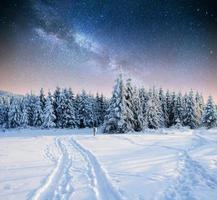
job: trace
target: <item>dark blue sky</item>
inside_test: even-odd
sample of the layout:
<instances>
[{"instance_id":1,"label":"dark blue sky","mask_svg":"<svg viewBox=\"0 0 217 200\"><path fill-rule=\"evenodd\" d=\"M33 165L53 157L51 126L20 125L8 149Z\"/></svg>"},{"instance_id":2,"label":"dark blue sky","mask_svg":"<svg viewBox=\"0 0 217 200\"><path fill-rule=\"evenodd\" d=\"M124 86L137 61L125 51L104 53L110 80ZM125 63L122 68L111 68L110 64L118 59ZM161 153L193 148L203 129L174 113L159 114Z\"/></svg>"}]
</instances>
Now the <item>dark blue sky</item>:
<instances>
[{"instance_id":1,"label":"dark blue sky","mask_svg":"<svg viewBox=\"0 0 217 200\"><path fill-rule=\"evenodd\" d=\"M192 88L201 91L206 95L211 94L217 97L216 87L217 83L217 8L215 1L171 0L137 0L133 1L119 0L101 0L97 1L91 0L64 0L60 1L42 0L36 1L30 0L24 1L16 0L14 1L1 1L0 12L0 89L8 90L20 93L24 93L32 90L36 92L41 87L52 90L58 85L62 87L70 86L77 91L83 88L93 92L98 91L108 94L111 92L113 81L120 69L128 76L134 78L138 84L147 87L154 85L170 89L186 91Z\"/></svg>"}]
</instances>

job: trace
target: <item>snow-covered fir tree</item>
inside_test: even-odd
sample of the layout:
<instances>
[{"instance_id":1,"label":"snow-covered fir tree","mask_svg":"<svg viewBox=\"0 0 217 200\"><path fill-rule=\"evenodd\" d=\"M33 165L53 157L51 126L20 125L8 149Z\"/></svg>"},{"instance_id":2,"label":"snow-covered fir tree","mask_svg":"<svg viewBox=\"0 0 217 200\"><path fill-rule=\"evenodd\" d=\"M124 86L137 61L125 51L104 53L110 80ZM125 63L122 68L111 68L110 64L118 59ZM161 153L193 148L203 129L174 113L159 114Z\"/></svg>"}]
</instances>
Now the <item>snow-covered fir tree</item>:
<instances>
[{"instance_id":1,"label":"snow-covered fir tree","mask_svg":"<svg viewBox=\"0 0 217 200\"><path fill-rule=\"evenodd\" d=\"M22 113L20 122L20 126L24 128L26 128L28 125L28 115L27 104L27 100L25 96L22 100L21 105L21 113Z\"/></svg>"},{"instance_id":2,"label":"snow-covered fir tree","mask_svg":"<svg viewBox=\"0 0 217 200\"><path fill-rule=\"evenodd\" d=\"M28 124L29 126L33 126L35 125L34 120L35 107L36 101L36 96L31 93L32 94L28 94L26 97L26 101L25 99L26 103L26 105L28 120Z\"/></svg>"},{"instance_id":3,"label":"snow-covered fir tree","mask_svg":"<svg viewBox=\"0 0 217 200\"><path fill-rule=\"evenodd\" d=\"M208 128L212 128L217 126L217 114L216 107L211 96L209 96L206 106L205 105L204 110L202 116L202 125Z\"/></svg>"},{"instance_id":4,"label":"snow-covered fir tree","mask_svg":"<svg viewBox=\"0 0 217 200\"><path fill-rule=\"evenodd\" d=\"M1 97L0 100L0 127L4 128L8 128L9 127L8 122L8 114L10 105L10 101L9 98L5 97Z\"/></svg>"},{"instance_id":5,"label":"snow-covered fir tree","mask_svg":"<svg viewBox=\"0 0 217 200\"><path fill-rule=\"evenodd\" d=\"M47 98L46 98L44 111L43 112L43 123L42 127L45 128L54 128L56 126L54 122L55 120L55 116L52 103L51 100L51 94L49 93Z\"/></svg>"},{"instance_id":6,"label":"snow-covered fir tree","mask_svg":"<svg viewBox=\"0 0 217 200\"><path fill-rule=\"evenodd\" d=\"M142 105L140 101L139 92L137 89L138 88L134 88L133 92L132 105L133 121L133 127L134 131L142 131L142 130L144 127L146 122L145 121L143 115Z\"/></svg>"},{"instance_id":7,"label":"snow-covered fir tree","mask_svg":"<svg viewBox=\"0 0 217 200\"><path fill-rule=\"evenodd\" d=\"M136 123L134 120L136 119L134 118L136 114L135 113L137 112L133 109L137 106L133 107L134 99L135 96L131 82L131 79L127 79L126 83L125 92L124 91L125 97L124 95L125 105L126 119L125 119L128 125L129 129L131 129L131 130L135 129Z\"/></svg>"},{"instance_id":8,"label":"snow-covered fir tree","mask_svg":"<svg viewBox=\"0 0 217 200\"><path fill-rule=\"evenodd\" d=\"M41 88L40 91L40 95L39 95L41 107L42 111L44 111L46 100L46 99L43 88Z\"/></svg>"},{"instance_id":9,"label":"snow-covered fir tree","mask_svg":"<svg viewBox=\"0 0 217 200\"><path fill-rule=\"evenodd\" d=\"M171 100L169 108L169 126L172 126L176 124L175 119L176 121L174 114L175 116L174 110L175 112L174 108L175 106L176 96L175 92L172 92L170 100Z\"/></svg>"},{"instance_id":10,"label":"snow-covered fir tree","mask_svg":"<svg viewBox=\"0 0 217 200\"><path fill-rule=\"evenodd\" d=\"M64 89L62 93L63 93L62 96L63 99L61 101L62 117L61 119L62 123L62 127L65 128L75 128L76 126L75 116L74 101L74 95L71 89L67 90L68 89Z\"/></svg>"},{"instance_id":11,"label":"snow-covered fir tree","mask_svg":"<svg viewBox=\"0 0 217 200\"><path fill-rule=\"evenodd\" d=\"M183 122L185 126L189 126L192 130L193 129L197 127L197 117L196 106L194 94L192 90L191 90L188 95L185 103L186 104L185 106L184 117Z\"/></svg>"},{"instance_id":12,"label":"snow-covered fir tree","mask_svg":"<svg viewBox=\"0 0 217 200\"><path fill-rule=\"evenodd\" d=\"M161 128L163 125L162 113L161 106L159 102L159 100L156 92L154 88L152 91L149 91L149 95L150 93L147 109L147 122L148 128L154 129Z\"/></svg>"},{"instance_id":13,"label":"snow-covered fir tree","mask_svg":"<svg viewBox=\"0 0 217 200\"><path fill-rule=\"evenodd\" d=\"M60 112L59 114L59 109L58 109L61 105L60 106L60 101L61 91L59 87L56 87L56 88L53 95L53 106L55 117L55 121L54 121L56 125L57 128L59 128L59 124L61 124L60 118L61 114Z\"/></svg>"},{"instance_id":14,"label":"snow-covered fir tree","mask_svg":"<svg viewBox=\"0 0 217 200\"><path fill-rule=\"evenodd\" d=\"M164 120L164 127L167 127L169 124L169 120L168 111L167 104L169 105L169 103L167 103L166 99L168 100L169 99L168 94L169 96L169 92L168 91L167 98L166 97L162 88L160 88L159 93L159 100L161 105L161 109L163 114L163 116L162 116Z\"/></svg>"},{"instance_id":15,"label":"snow-covered fir tree","mask_svg":"<svg viewBox=\"0 0 217 200\"><path fill-rule=\"evenodd\" d=\"M106 119L104 125L104 132L109 133L116 133L114 132L120 133L124 133L130 130L131 127L128 125L126 120L127 118L126 108L125 91L123 80L121 74L117 79L114 87L112 97L110 101L108 110L108 114L106 117Z\"/></svg>"},{"instance_id":16,"label":"snow-covered fir tree","mask_svg":"<svg viewBox=\"0 0 217 200\"><path fill-rule=\"evenodd\" d=\"M38 127L42 126L43 122L43 112L41 106L40 98L37 96L35 98L34 110L33 115L33 126Z\"/></svg>"},{"instance_id":17,"label":"snow-covered fir tree","mask_svg":"<svg viewBox=\"0 0 217 200\"><path fill-rule=\"evenodd\" d=\"M95 112L96 124L97 127L101 126L103 124L106 113L106 103L102 94L100 97L98 93L97 93L95 101L94 112Z\"/></svg>"},{"instance_id":18,"label":"snow-covered fir tree","mask_svg":"<svg viewBox=\"0 0 217 200\"><path fill-rule=\"evenodd\" d=\"M92 121L93 121L92 106L92 99L91 97L87 95L87 93L83 90L81 94L76 96L76 108L77 106L76 113L76 120L79 128L91 127L93 126Z\"/></svg>"},{"instance_id":19,"label":"snow-covered fir tree","mask_svg":"<svg viewBox=\"0 0 217 200\"><path fill-rule=\"evenodd\" d=\"M178 95L176 95L174 106L173 110L174 116L174 123L175 125L178 124L177 126L182 126L183 124L184 113L183 100L182 95L179 91Z\"/></svg>"},{"instance_id":20,"label":"snow-covered fir tree","mask_svg":"<svg viewBox=\"0 0 217 200\"><path fill-rule=\"evenodd\" d=\"M169 90L167 90L165 98L165 105L166 103L165 107L166 109L164 114L165 118L165 123L166 127L169 127L171 125L170 118L172 110L171 103L172 101L171 96Z\"/></svg>"},{"instance_id":21,"label":"snow-covered fir tree","mask_svg":"<svg viewBox=\"0 0 217 200\"><path fill-rule=\"evenodd\" d=\"M204 107L204 100L202 96L203 95L201 95L197 92L195 96L196 109L197 117L197 125L198 127L201 123L201 120Z\"/></svg>"},{"instance_id":22,"label":"snow-covered fir tree","mask_svg":"<svg viewBox=\"0 0 217 200\"><path fill-rule=\"evenodd\" d=\"M8 113L8 122L9 128L16 128L20 126L21 124L21 118L22 112L21 114L20 100L17 98L13 97L11 100L11 101Z\"/></svg>"},{"instance_id":23,"label":"snow-covered fir tree","mask_svg":"<svg viewBox=\"0 0 217 200\"><path fill-rule=\"evenodd\" d=\"M149 96L147 92L146 92L144 88L140 88L142 89L139 89L139 96L141 108L142 115L143 127L143 128L147 128L147 111Z\"/></svg>"}]
</instances>

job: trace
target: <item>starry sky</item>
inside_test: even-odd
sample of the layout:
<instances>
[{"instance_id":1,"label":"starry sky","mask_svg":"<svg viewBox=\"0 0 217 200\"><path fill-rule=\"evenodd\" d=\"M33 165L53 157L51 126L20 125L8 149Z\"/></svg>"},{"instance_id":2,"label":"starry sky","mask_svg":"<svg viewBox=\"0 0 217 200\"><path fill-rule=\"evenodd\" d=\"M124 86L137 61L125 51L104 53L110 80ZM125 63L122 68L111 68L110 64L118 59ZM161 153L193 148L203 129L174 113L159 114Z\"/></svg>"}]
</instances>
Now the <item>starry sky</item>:
<instances>
[{"instance_id":1,"label":"starry sky","mask_svg":"<svg viewBox=\"0 0 217 200\"><path fill-rule=\"evenodd\" d=\"M0 89L22 94L32 91L37 93L41 87L52 90L57 86L64 87L71 87L76 92L84 89L93 93L99 91L110 97L114 80L121 71L126 77L131 76L137 85L147 88L154 86L177 91L187 91L191 89L197 90L206 96L212 94L217 101L217 6L214 0L57 0L1 0L0 5Z\"/></svg>"}]
</instances>

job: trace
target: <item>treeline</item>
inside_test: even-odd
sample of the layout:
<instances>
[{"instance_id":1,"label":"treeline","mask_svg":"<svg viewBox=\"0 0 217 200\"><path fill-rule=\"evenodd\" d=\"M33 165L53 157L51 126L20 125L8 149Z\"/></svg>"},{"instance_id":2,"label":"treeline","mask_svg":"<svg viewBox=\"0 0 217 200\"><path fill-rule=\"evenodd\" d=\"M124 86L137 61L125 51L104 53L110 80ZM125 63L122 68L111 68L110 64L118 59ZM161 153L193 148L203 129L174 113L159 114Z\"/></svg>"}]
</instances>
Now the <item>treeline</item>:
<instances>
[{"instance_id":1,"label":"treeline","mask_svg":"<svg viewBox=\"0 0 217 200\"><path fill-rule=\"evenodd\" d=\"M4 128L32 127L45 128L81 128L97 126L96 127L103 125L104 120L108 103L107 99L102 95L98 94L95 96L88 94L83 90L80 94L75 95L70 88L61 90L58 86L52 95L50 92L45 96L43 89L40 90L40 95L29 94L25 96L21 97L4 97L0 98L0 126Z\"/></svg>"},{"instance_id":2,"label":"treeline","mask_svg":"<svg viewBox=\"0 0 217 200\"><path fill-rule=\"evenodd\" d=\"M134 85L133 87L130 79L128 79L125 84L121 75L116 81L112 97L110 101L106 117L105 115L104 132L113 133L117 132L122 133L130 131L140 131L146 128L155 129L166 127L176 126L178 128L182 126L186 126L194 129L203 126L208 128L217 127L217 108L211 96L208 99L207 103L205 105L203 97L197 91L195 95L192 89L190 92L183 95L181 93L169 92L168 90L165 94L162 88L158 90L154 88L147 91L143 88L137 89Z\"/></svg>"},{"instance_id":3,"label":"treeline","mask_svg":"<svg viewBox=\"0 0 217 200\"><path fill-rule=\"evenodd\" d=\"M147 90L133 86L130 79L123 81L121 74L116 81L111 99L107 99L102 95L97 94L93 95L87 93L83 90L80 94L75 95L71 89L60 89L58 86L52 95L50 91L46 96L42 88L39 95L29 94L25 96L0 97L0 127L7 128L29 127L48 128L74 128L97 127L101 126L105 133L123 133L131 131L140 131L147 128L156 129L166 127L178 127L186 126L193 129L203 126L208 128L217 127L217 108L211 96L205 105L203 97L198 92L194 93L192 90L188 93L184 94L166 91L166 93L161 89L154 88Z\"/></svg>"}]
</instances>

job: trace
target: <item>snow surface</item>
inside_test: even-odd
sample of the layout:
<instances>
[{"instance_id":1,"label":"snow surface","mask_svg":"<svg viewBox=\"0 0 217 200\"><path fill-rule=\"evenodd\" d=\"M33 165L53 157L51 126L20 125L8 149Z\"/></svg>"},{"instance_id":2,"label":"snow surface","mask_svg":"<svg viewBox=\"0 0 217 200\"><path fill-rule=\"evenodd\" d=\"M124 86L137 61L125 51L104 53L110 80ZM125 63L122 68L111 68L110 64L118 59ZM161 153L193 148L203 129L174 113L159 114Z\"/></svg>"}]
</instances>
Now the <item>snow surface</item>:
<instances>
[{"instance_id":1,"label":"snow surface","mask_svg":"<svg viewBox=\"0 0 217 200\"><path fill-rule=\"evenodd\" d=\"M71 130L38 130L34 129L30 130L12 130L4 132L0 131L0 198L5 200L10 199L32 199L36 200L59 199L94 200L143 200L161 199L174 200L209 200L213 200L217 199L217 129L205 130L206 129L193 130L177 130L173 129L167 130L148 131L140 134L121 134L107 135L99 134L94 137L91 129Z\"/></svg>"}]
</instances>

